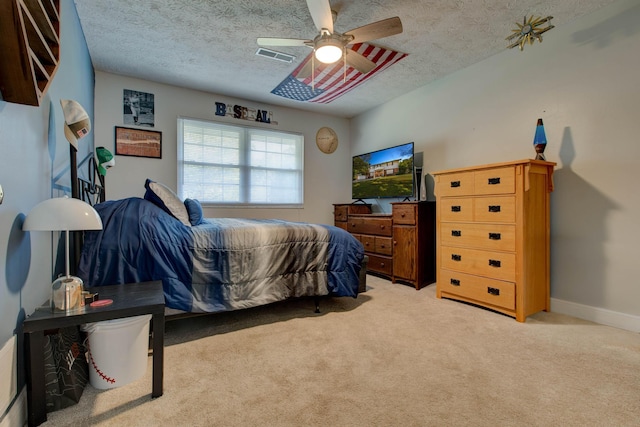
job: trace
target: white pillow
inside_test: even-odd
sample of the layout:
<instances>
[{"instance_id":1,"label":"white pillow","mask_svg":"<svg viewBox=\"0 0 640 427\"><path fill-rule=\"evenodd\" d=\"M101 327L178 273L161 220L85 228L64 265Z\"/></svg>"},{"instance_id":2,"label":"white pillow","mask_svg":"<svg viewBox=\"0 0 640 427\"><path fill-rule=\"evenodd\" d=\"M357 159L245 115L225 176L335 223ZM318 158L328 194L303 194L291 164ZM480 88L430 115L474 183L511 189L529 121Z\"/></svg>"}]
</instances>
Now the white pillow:
<instances>
[{"instance_id":1,"label":"white pillow","mask_svg":"<svg viewBox=\"0 0 640 427\"><path fill-rule=\"evenodd\" d=\"M184 204L172 190L163 184L147 179L145 183L146 193L145 191L144 199L149 200L173 216L187 226L191 226L189 219L189 215Z\"/></svg>"}]
</instances>

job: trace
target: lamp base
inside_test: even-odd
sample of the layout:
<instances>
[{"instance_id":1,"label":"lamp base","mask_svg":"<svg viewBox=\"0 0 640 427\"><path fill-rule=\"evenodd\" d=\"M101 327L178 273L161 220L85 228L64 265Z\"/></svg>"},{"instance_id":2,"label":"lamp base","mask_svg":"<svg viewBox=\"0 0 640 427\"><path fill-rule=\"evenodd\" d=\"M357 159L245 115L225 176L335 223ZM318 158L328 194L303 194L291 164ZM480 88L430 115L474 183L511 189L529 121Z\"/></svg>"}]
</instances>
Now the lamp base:
<instances>
[{"instance_id":1,"label":"lamp base","mask_svg":"<svg viewBox=\"0 0 640 427\"><path fill-rule=\"evenodd\" d=\"M52 311L59 311L70 312L78 310L84 307L83 290L83 280L74 276L64 276L58 278L52 283L51 300L51 307Z\"/></svg>"},{"instance_id":2,"label":"lamp base","mask_svg":"<svg viewBox=\"0 0 640 427\"><path fill-rule=\"evenodd\" d=\"M546 143L542 144L534 144L534 147L537 154L536 155L535 160L541 160L546 161L546 159L544 155L544 152L546 147Z\"/></svg>"}]
</instances>

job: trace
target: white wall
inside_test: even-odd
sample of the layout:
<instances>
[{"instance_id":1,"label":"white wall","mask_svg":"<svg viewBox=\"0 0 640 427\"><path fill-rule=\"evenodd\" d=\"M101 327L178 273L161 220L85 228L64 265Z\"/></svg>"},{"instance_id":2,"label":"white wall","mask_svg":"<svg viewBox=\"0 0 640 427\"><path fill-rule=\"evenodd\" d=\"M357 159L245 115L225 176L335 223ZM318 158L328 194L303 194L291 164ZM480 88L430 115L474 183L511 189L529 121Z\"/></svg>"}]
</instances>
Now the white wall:
<instances>
[{"instance_id":1,"label":"white wall","mask_svg":"<svg viewBox=\"0 0 640 427\"><path fill-rule=\"evenodd\" d=\"M543 118L548 142L545 154L548 160L558 163L554 176L555 191L552 195L551 294L556 306L566 309L563 301L579 304L587 316L598 319L598 308L629 315L635 328L640 329L640 287L638 283L637 245L640 240L640 198L636 183L640 181L640 117L638 106L640 95L640 3L636 0L623 0L568 25L559 26L545 34L544 42L525 46L524 51L509 50L387 103L351 120L352 154L364 152L405 141L416 141L416 151L424 151L425 172L535 157L532 144L537 118Z\"/></svg>"},{"instance_id":2,"label":"white wall","mask_svg":"<svg viewBox=\"0 0 640 427\"><path fill-rule=\"evenodd\" d=\"M153 130L162 131L162 159L154 159L123 156L116 156L116 165L107 172L107 200L144 195L144 182L147 177L164 183L175 190L177 185L177 150L176 146L177 120L179 116L226 122L241 125L261 125L270 129L303 133L305 141L304 207L300 209L214 208L204 208L206 217L232 217L277 218L296 221L333 224L332 203L350 202L350 187L349 180L351 169L349 138L349 123L347 119L305 112L293 109L278 107L155 83L102 72L96 72L96 121L94 129L96 145L103 145L115 155L114 126L124 126L122 101L124 88L154 94L155 108L155 122ZM238 119L215 117L215 102L240 105L272 111L277 125L256 123ZM315 134L321 126L329 126L337 132L340 142L337 150L329 155L320 152L315 143Z\"/></svg>"}]
</instances>

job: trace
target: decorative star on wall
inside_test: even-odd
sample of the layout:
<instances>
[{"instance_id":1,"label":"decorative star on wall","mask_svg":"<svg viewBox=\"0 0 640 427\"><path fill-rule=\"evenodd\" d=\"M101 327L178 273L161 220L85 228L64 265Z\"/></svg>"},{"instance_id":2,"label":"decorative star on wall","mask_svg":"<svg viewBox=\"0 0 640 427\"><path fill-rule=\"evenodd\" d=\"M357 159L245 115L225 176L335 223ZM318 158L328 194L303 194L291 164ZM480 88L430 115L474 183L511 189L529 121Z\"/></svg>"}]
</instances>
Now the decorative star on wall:
<instances>
[{"instance_id":1,"label":"decorative star on wall","mask_svg":"<svg viewBox=\"0 0 640 427\"><path fill-rule=\"evenodd\" d=\"M515 24L520 28L511 30L514 33L505 39L508 41L516 40L506 48L512 48L518 45L522 52L525 43L533 44L536 39L540 42L542 42L542 34L555 27L549 23L553 17L549 16L542 18L540 17L534 18L533 15L527 19L526 14L522 24L518 23ZM546 23L546 27L542 27L540 26Z\"/></svg>"}]
</instances>

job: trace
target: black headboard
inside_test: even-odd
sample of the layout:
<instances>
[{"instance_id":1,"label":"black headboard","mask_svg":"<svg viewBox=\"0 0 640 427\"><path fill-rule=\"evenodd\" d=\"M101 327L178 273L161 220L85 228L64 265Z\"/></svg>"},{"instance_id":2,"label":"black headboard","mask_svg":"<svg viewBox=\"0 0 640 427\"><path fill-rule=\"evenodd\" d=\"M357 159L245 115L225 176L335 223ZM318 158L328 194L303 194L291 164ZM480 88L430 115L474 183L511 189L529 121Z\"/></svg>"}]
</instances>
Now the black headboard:
<instances>
[{"instance_id":1,"label":"black headboard","mask_svg":"<svg viewBox=\"0 0 640 427\"><path fill-rule=\"evenodd\" d=\"M88 157L79 166L77 163L77 154L74 147L70 145L71 179L71 187L72 197L82 200L92 205L105 201L105 183L104 176L99 174L94 155ZM79 168L83 167L86 163L87 170L86 179L80 178L78 172Z\"/></svg>"}]
</instances>

